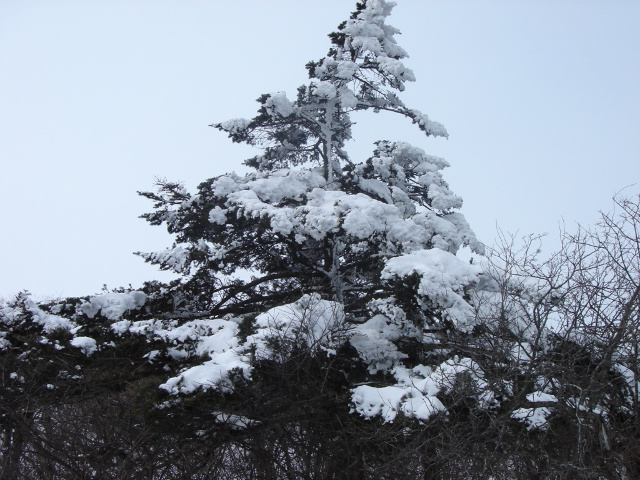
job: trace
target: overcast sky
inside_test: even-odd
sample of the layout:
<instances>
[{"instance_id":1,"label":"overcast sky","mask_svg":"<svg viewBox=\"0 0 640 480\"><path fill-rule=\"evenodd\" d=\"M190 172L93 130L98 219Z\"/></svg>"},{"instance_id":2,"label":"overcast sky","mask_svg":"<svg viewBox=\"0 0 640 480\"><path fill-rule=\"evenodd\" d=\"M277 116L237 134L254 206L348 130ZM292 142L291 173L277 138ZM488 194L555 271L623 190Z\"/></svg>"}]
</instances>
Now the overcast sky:
<instances>
[{"instance_id":1,"label":"overcast sky","mask_svg":"<svg viewBox=\"0 0 640 480\"><path fill-rule=\"evenodd\" d=\"M173 241L166 232L137 218L152 206L135 191L152 189L155 176L184 181L189 190L205 179L231 170L242 171L241 161L255 154L249 148L234 144L207 124L256 113L256 97L265 92L286 91L291 98L306 79L305 63L322 57L330 46L326 35L350 15L355 3L347 0L31 1L2 0L0 8L0 298L26 288L38 297L89 295L107 287L138 286L145 280L166 278L131 252L161 250ZM506 1L400 0L389 22L404 32L397 40L411 55L404 63L415 71L417 83L409 85L403 100L448 127L449 140L426 138L406 120L383 114L358 117L350 150L355 161L368 156L376 139L405 140L451 162L444 174L452 190L465 200L463 211L480 239L491 245L497 227L522 234L550 232L549 248L553 248L559 222L593 224L599 210L610 210L612 194L640 180L640 3L636 0L554 0ZM636 184L625 191L631 194L640 190Z\"/></svg>"}]
</instances>

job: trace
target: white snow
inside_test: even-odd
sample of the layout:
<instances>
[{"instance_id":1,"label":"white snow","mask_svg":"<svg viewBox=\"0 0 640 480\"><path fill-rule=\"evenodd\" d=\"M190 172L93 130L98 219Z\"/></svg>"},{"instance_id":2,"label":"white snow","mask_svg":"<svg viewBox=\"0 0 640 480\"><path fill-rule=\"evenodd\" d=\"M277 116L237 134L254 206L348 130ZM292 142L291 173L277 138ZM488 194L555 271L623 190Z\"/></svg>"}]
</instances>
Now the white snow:
<instances>
[{"instance_id":1,"label":"white snow","mask_svg":"<svg viewBox=\"0 0 640 480\"><path fill-rule=\"evenodd\" d=\"M526 424L527 430L538 429L543 430L547 428L547 421L549 416L553 413L551 408L547 407L535 407L531 408L520 408L515 410L511 413L511 417ZM536 391L527 395L526 397L528 401L533 403L548 402L557 402L557 398L553 395L540 391Z\"/></svg>"},{"instance_id":2,"label":"white snow","mask_svg":"<svg viewBox=\"0 0 640 480\"><path fill-rule=\"evenodd\" d=\"M414 122L418 124L425 132L433 136L438 136L448 138L448 133L445 127L441 123L437 122L431 121L427 115L416 109L411 110L412 115L413 113Z\"/></svg>"},{"instance_id":3,"label":"white snow","mask_svg":"<svg viewBox=\"0 0 640 480\"><path fill-rule=\"evenodd\" d=\"M272 346L272 339L277 338L281 349L288 345L297 346L305 346L311 351L324 350L330 352L344 341L344 314L342 305L336 302L324 300L317 294L303 296L296 302L271 309L256 318L256 324L257 332L247 338L245 348L255 349L255 358L264 359L283 358L287 352L282 350L274 350Z\"/></svg>"},{"instance_id":4,"label":"white snow","mask_svg":"<svg viewBox=\"0 0 640 480\"><path fill-rule=\"evenodd\" d=\"M488 386L478 365L468 358L460 359L456 357L443 363L434 370L424 365L419 365L410 370L398 364L392 371L397 380L397 385L381 387L374 387L367 385L362 385L352 389L352 411L368 418L380 416L387 422L393 421L398 413L423 421L427 420L436 413L447 411L437 396L441 391L447 391L454 387L459 375L465 373L474 384L480 395L478 399L481 407L486 408L494 404L493 395Z\"/></svg>"},{"instance_id":5,"label":"white snow","mask_svg":"<svg viewBox=\"0 0 640 480\"><path fill-rule=\"evenodd\" d=\"M381 415L385 422L390 422L394 420L399 410L401 410L401 404L410 394L409 390L392 386L382 387L379 388L363 385L353 389L352 400L354 407L354 411L365 417L372 418Z\"/></svg>"},{"instance_id":6,"label":"white snow","mask_svg":"<svg viewBox=\"0 0 640 480\"><path fill-rule=\"evenodd\" d=\"M224 225L227 221L225 211L218 206L217 206L209 212L209 222L213 224Z\"/></svg>"},{"instance_id":7,"label":"white snow","mask_svg":"<svg viewBox=\"0 0 640 480\"><path fill-rule=\"evenodd\" d=\"M9 347L10 347L11 343L10 341L6 339L7 332L0 332L0 350L3 350Z\"/></svg>"},{"instance_id":8,"label":"white snow","mask_svg":"<svg viewBox=\"0 0 640 480\"><path fill-rule=\"evenodd\" d=\"M229 389L228 376L230 372L235 369L242 371L247 378L250 378L250 367L248 363L248 357L236 354L232 349L227 351L217 354L211 359L199 365L187 369L177 376L171 378L159 387L172 394L176 394L180 393L185 394L191 393L200 388L205 390L210 388Z\"/></svg>"},{"instance_id":9,"label":"white snow","mask_svg":"<svg viewBox=\"0 0 640 480\"><path fill-rule=\"evenodd\" d=\"M286 96L286 92L274 92L276 93L271 93L265 102L265 106L267 110L274 114L284 117L286 117L294 113L294 108L292 103Z\"/></svg>"},{"instance_id":10,"label":"white snow","mask_svg":"<svg viewBox=\"0 0 640 480\"><path fill-rule=\"evenodd\" d=\"M127 320L121 320L123 321L116 322L112 324L110 328L117 334L121 335L128 331L131 326L131 322Z\"/></svg>"},{"instance_id":11,"label":"white snow","mask_svg":"<svg viewBox=\"0 0 640 480\"><path fill-rule=\"evenodd\" d=\"M241 180L239 176L233 172L229 174L223 175L215 179L212 184L212 192L215 196L220 197L225 197L229 194L238 190L241 188Z\"/></svg>"},{"instance_id":12,"label":"white snow","mask_svg":"<svg viewBox=\"0 0 640 480\"><path fill-rule=\"evenodd\" d=\"M176 346L169 352L184 359L190 356L206 356L210 358L201 364L186 369L178 375L169 379L159 387L173 394L184 393L191 393L199 388L226 388L229 372L235 369L242 370L248 379L250 371L249 360L238 347L238 325L235 321L220 319L207 319L188 322L180 326L167 325L162 328L152 329L154 336Z\"/></svg>"},{"instance_id":13,"label":"white snow","mask_svg":"<svg viewBox=\"0 0 640 480\"><path fill-rule=\"evenodd\" d=\"M80 349L85 356L91 356L97 349L97 344L95 339L88 337L80 336L73 338L70 342L70 344L75 347Z\"/></svg>"},{"instance_id":14,"label":"white snow","mask_svg":"<svg viewBox=\"0 0 640 480\"><path fill-rule=\"evenodd\" d=\"M49 334L57 330L65 330L70 331L77 327L76 323L69 319L48 312L40 308L36 302L29 296L24 299L24 307L25 313L30 313L32 318L35 323L41 326L44 333ZM21 309L11 307L4 302L0 302L0 319L3 325L7 327L21 321L22 315ZM11 344L6 338L7 332L0 332L0 348L4 349Z\"/></svg>"},{"instance_id":15,"label":"white snow","mask_svg":"<svg viewBox=\"0 0 640 480\"><path fill-rule=\"evenodd\" d=\"M377 59L380 66L381 70L395 77L401 78L406 81L415 81L416 79L413 73L409 68L405 67L403 63L397 59L391 58L384 56L378 56Z\"/></svg>"},{"instance_id":16,"label":"white snow","mask_svg":"<svg viewBox=\"0 0 640 480\"><path fill-rule=\"evenodd\" d=\"M463 299L464 289L477 282L477 269L450 253L439 249L435 248L428 250L421 250L389 259L382 273L382 279L389 279L417 274L421 277L417 293L426 297L435 302L445 310L445 314L459 327L464 329L472 326L474 318L474 312L471 306Z\"/></svg>"},{"instance_id":17,"label":"white snow","mask_svg":"<svg viewBox=\"0 0 640 480\"><path fill-rule=\"evenodd\" d=\"M84 303L80 306L80 310L90 318L94 318L97 313L98 313L111 320L119 320L123 314L131 310L139 309L146 303L146 293L139 291L130 291L132 292L120 293L112 292L90 297L88 301Z\"/></svg>"},{"instance_id":18,"label":"white snow","mask_svg":"<svg viewBox=\"0 0 640 480\"><path fill-rule=\"evenodd\" d=\"M553 395L540 391L536 391L531 393L526 396L527 400L533 403L542 402L557 402L557 398Z\"/></svg>"},{"instance_id":19,"label":"white snow","mask_svg":"<svg viewBox=\"0 0 640 480\"><path fill-rule=\"evenodd\" d=\"M164 325L152 322L134 322L128 331L144 332L175 346L170 353L180 359L205 356L210 358L198 365L187 368L175 377L170 378L159 387L172 394L187 394L199 389L230 389L229 374L234 370L241 372L246 378L250 378L252 369L251 359L268 359L284 357L287 352L283 350L274 351L271 347L273 339L277 338L283 348L289 345L305 346L313 351L322 350L329 353L344 340L342 329L344 316L340 304L323 300L317 295L306 295L296 302L271 309L256 318L256 333L248 337L244 344L239 344L237 323L231 320L213 319L192 321L180 326L174 325Z\"/></svg>"},{"instance_id":20,"label":"white snow","mask_svg":"<svg viewBox=\"0 0 640 480\"><path fill-rule=\"evenodd\" d=\"M316 188L324 188L326 184L324 177L317 171L303 169L299 170L285 170L271 173L268 177L260 178L247 182L242 188L245 190L253 192L261 201L276 204L281 202L285 199L289 199L302 200L303 196L311 189ZM230 203L233 203L233 196L230 194Z\"/></svg>"},{"instance_id":21,"label":"white snow","mask_svg":"<svg viewBox=\"0 0 640 480\"><path fill-rule=\"evenodd\" d=\"M359 67L355 62L351 61L338 61L336 71L336 76L343 79L347 80L351 79L358 69Z\"/></svg>"},{"instance_id":22,"label":"white snow","mask_svg":"<svg viewBox=\"0 0 640 480\"><path fill-rule=\"evenodd\" d=\"M454 209L458 209L462 207L462 200L459 196L453 195L446 187L432 183L428 188L428 195L432 202L432 206L438 210L447 211Z\"/></svg>"},{"instance_id":23,"label":"white snow","mask_svg":"<svg viewBox=\"0 0 640 480\"><path fill-rule=\"evenodd\" d=\"M519 408L511 413L510 417L525 423L527 427L527 430L537 429L544 430L547 426L547 420L551 413L550 409L545 407L541 407L537 408Z\"/></svg>"},{"instance_id":24,"label":"white snow","mask_svg":"<svg viewBox=\"0 0 640 480\"><path fill-rule=\"evenodd\" d=\"M327 81L321 81L314 78L311 82L311 92L315 95L323 99L330 99L335 98L337 93L336 88L331 82Z\"/></svg>"},{"instance_id":25,"label":"white snow","mask_svg":"<svg viewBox=\"0 0 640 480\"><path fill-rule=\"evenodd\" d=\"M339 99L342 105L346 109L351 109L355 108L358 104L358 99L354 92L350 89L345 86L343 86L338 89L338 93Z\"/></svg>"},{"instance_id":26,"label":"white snow","mask_svg":"<svg viewBox=\"0 0 640 480\"><path fill-rule=\"evenodd\" d=\"M185 246L180 245L176 245L163 251L148 253L140 253L139 255L143 257L147 261L159 264L164 269L170 269L178 273L184 273L188 263L187 263L189 251Z\"/></svg>"},{"instance_id":27,"label":"white snow","mask_svg":"<svg viewBox=\"0 0 640 480\"><path fill-rule=\"evenodd\" d=\"M351 330L349 338L350 344L357 350L360 357L364 362L368 364L368 369L370 373L374 374L379 371L388 371L407 355L399 351L392 341L400 338L403 333L399 326L393 323L386 316L378 314L363 324L357 325Z\"/></svg>"},{"instance_id":28,"label":"white snow","mask_svg":"<svg viewBox=\"0 0 640 480\"><path fill-rule=\"evenodd\" d=\"M235 118L237 119L232 119L221 123L220 126L223 130L231 134L236 134L241 132L247 128L250 122L246 119L242 118Z\"/></svg>"}]
</instances>

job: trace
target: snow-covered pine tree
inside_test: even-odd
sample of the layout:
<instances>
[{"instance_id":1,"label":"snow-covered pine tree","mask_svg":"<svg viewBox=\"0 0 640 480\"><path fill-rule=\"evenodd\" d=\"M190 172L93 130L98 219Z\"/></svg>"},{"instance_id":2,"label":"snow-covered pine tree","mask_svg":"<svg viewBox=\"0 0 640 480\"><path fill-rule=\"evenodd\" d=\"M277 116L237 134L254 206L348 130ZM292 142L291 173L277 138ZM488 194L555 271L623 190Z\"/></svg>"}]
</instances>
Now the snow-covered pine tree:
<instances>
[{"instance_id":1,"label":"snow-covered pine tree","mask_svg":"<svg viewBox=\"0 0 640 480\"><path fill-rule=\"evenodd\" d=\"M480 254L483 249L459 211L462 203L441 177L447 162L401 141L379 140L368 159L352 159L346 150L353 112L391 111L432 137L447 137L444 127L401 101L399 94L414 75L401 61L408 55L394 40L398 31L385 22L395 4L381 0L367 0L330 36L332 45L326 57L307 65L310 81L299 88L294 101L281 92L262 95L257 116L250 120L238 119L212 125L236 141L260 147L263 153L244 162L254 171L243 176L231 173L204 181L192 195L180 184L161 181L157 193L142 193L155 202L154 211L143 216L153 225L165 225L176 241L165 251L139 254L147 261L182 275L170 284L149 281L142 290L124 289L84 298L38 304L25 294L1 306L3 371L10 372L3 440L14 454L6 472L37 472L41 451L55 459L58 475L79 478L79 472L127 472L131 478L150 469L173 479L193 470L204 478L355 478L387 467L391 479L405 476L399 471L413 472L413 463L403 461L410 431L404 425L427 421L446 409L444 396L461 375L480 387L487 386L478 366L450 346L473 331L477 320L467 298L478 279L475 268L455 256L462 246ZM90 453L107 443L126 449L130 464L104 462ZM104 416L123 411L137 420L110 424L113 432L104 430ZM33 408L48 412L45 420L34 420ZM493 397L486 388L478 402L489 404ZM381 430L381 423L393 423L395 429ZM34 421L38 425L15 437Z\"/></svg>"},{"instance_id":2,"label":"snow-covered pine tree","mask_svg":"<svg viewBox=\"0 0 640 480\"><path fill-rule=\"evenodd\" d=\"M167 251L139 254L150 262L183 275L181 279L158 293L165 300L159 313L181 319L225 318L233 340L223 352L213 353L206 363L182 372L164 386L174 394L215 387L240 365L248 378L257 358L281 357L283 352L255 346L277 335L291 344L302 342L323 356L348 343L371 373L396 371L394 382L407 383L415 375L424 380L424 373L412 373L431 348L440 348L448 335L472 329L475 316L464 295L476 281L476 271L454 255L464 245L481 254L482 248L459 211L462 200L451 192L440 174L448 163L404 142L378 141L372 156L363 161L350 158L344 144L351 138L351 112L388 110L412 121L428 136L448 136L443 126L404 104L398 95L415 75L401 62L407 55L394 38L399 31L385 22L394 4L379 0L358 3L356 12L331 35L332 47L326 57L306 65L311 82L300 87L294 101L281 92L261 95L258 115L251 120L237 119L211 125L227 133L233 141L262 147L262 153L244 162L255 171L243 176L231 173L204 181L193 196L178 184L162 182L158 193L143 193L156 202L155 211L144 216L154 225L165 224L177 242ZM420 392L385 413L371 408L369 394L380 397L380 390L362 385L352 396L357 410L364 415L383 414L388 420L398 411L425 419L432 413L418 413L418 403L429 404ZM240 326L254 334L242 339Z\"/></svg>"},{"instance_id":3,"label":"snow-covered pine tree","mask_svg":"<svg viewBox=\"0 0 640 480\"><path fill-rule=\"evenodd\" d=\"M222 175L202 183L193 195L180 185L162 181L158 193L143 194L156 202L155 211L144 216L154 225L166 225L177 241L166 251L141 254L146 260L183 277L171 283L148 282L141 290L119 289L99 295L37 303L25 292L0 305L0 478L387 479L407 478L468 479L638 478L640 398L638 341L640 300L638 244L640 199L617 199L618 216L605 215L596 229L565 236L563 250L541 263L531 239L520 250L509 241L489 255L482 273L455 256L461 247L483 252L459 210L461 203L441 177L447 163L405 143L379 140L369 159L351 159L346 150L353 111L390 111L415 123L429 136L447 136L443 126L403 104L398 95L414 75L401 63L406 54L395 42L396 30L385 23L393 4L382 0L367 0L331 35L332 47L326 58L307 64L310 80L291 101L282 92L262 95L257 117L213 124L236 141L262 147L262 154L246 161L253 173Z\"/></svg>"}]
</instances>

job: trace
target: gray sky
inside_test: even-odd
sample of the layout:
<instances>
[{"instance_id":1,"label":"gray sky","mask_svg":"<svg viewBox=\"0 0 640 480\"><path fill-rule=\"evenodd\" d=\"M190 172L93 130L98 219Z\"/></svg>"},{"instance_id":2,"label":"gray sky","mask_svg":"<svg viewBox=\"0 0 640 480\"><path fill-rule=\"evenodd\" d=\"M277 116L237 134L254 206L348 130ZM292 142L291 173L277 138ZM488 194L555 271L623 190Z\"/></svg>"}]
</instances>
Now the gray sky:
<instances>
[{"instance_id":1,"label":"gray sky","mask_svg":"<svg viewBox=\"0 0 640 480\"><path fill-rule=\"evenodd\" d=\"M160 250L173 242L168 233L137 218L152 206L135 191L153 189L154 176L184 181L191 190L204 179L232 170L242 171L241 161L254 154L250 148L233 144L207 124L255 114L259 94L285 90L291 98L306 79L305 62L322 58L330 45L326 35L351 13L356 2L346 0L86 1L2 1L0 10L0 298L26 288L39 297L95 294L106 283L109 288L168 278L130 252ZM448 127L449 140L424 138L410 122L384 114L358 117L350 152L355 160L366 158L376 139L405 140L451 162L444 174L453 191L465 200L463 211L480 239L491 245L497 228L524 233L550 232L548 247L554 249L559 222L592 224L599 210L610 210L612 194L640 179L640 1L570 0L500 1L400 0L389 22L404 32L397 40L411 55L404 63L415 71L417 83L409 85L403 100ZM637 185L625 191L636 194Z\"/></svg>"}]
</instances>

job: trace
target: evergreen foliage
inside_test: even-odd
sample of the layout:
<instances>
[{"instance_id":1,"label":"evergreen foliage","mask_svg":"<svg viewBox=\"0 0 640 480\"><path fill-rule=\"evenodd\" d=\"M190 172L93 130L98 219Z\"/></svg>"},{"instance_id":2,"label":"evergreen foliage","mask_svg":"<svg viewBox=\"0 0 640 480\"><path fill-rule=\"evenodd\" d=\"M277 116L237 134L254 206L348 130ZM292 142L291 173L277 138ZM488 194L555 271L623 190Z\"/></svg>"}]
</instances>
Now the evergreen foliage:
<instances>
[{"instance_id":1,"label":"evergreen foliage","mask_svg":"<svg viewBox=\"0 0 640 480\"><path fill-rule=\"evenodd\" d=\"M512 241L491 250L482 267L458 259L461 247L485 254L459 209L463 201L450 190L441 173L448 163L404 142L380 139L367 159L351 159L346 149L353 111L394 112L432 137L447 137L444 127L401 101L400 95L414 74L402 63L407 54L395 41L396 29L385 23L394 4L383 0L365 0L331 37L328 56L307 65L309 80L292 101L282 92L261 95L256 117L212 124L233 141L260 147L262 153L244 162L253 170L244 176L230 173L204 181L193 194L177 183L160 181L156 192L141 193L154 202L154 210L143 217L152 225L164 225L176 240L168 250L137 254L161 268L181 275L172 283L148 282L141 290L121 289L93 296L37 304L26 292L0 306L0 441L2 478L226 478L230 479L487 478L633 478L640 473L640 450L627 440L637 438L639 413L637 329L640 300L638 238L640 201L619 200L620 216L605 216L598 229L565 236L566 247L548 261L538 261L532 239L518 251Z\"/></svg>"}]
</instances>

